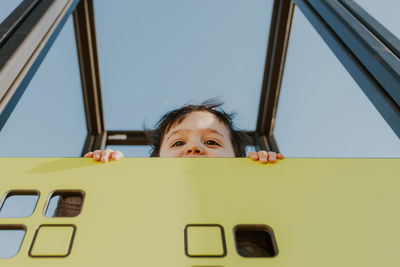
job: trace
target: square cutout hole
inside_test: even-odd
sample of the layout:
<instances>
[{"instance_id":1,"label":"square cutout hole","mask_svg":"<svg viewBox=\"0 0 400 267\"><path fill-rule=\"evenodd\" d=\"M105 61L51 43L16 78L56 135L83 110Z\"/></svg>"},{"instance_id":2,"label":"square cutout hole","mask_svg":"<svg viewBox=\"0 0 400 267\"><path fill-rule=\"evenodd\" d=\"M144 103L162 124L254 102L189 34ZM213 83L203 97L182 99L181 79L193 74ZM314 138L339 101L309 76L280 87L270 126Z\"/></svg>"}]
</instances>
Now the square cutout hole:
<instances>
[{"instance_id":1,"label":"square cutout hole","mask_svg":"<svg viewBox=\"0 0 400 267\"><path fill-rule=\"evenodd\" d=\"M48 203L45 210L45 217L74 217L80 214L83 206L84 198L84 192L80 190L58 190L53 192L52 192L49 198Z\"/></svg>"},{"instance_id":2,"label":"square cutout hole","mask_svg":"<svg viewBox=\"0 0 400 267\"><path fill-rule=\"evenodd\" d=\"M21 225L0 225L0 259L9 258L16 256L18 253L22 244L26 231L25 226Z\"/></svg>"},{"instance_id":3,"label":"square cutout hole","mask_svg":"<svg viewBox=\"0 0 400 267\"><path fill-rule=\"evenodd\" d=\"M0 217L5 218L21 218L30 216L34 211L36 207L39 196L39 192L35 190L11 190L4 195L1 202L0 209Z\"/></svg>"},{"instance_id":4,"label":"square cutout hole","mask_svg":"<svg viewBox=\"0 0 400 267\"><path fill-rule=\"evenodd\" d=\"M237 225L234 229L236 247L238 254L244 257L275 257L278 253L278 249L274 234L272 228L266 225Z\"/></svg>"}]
</instances>

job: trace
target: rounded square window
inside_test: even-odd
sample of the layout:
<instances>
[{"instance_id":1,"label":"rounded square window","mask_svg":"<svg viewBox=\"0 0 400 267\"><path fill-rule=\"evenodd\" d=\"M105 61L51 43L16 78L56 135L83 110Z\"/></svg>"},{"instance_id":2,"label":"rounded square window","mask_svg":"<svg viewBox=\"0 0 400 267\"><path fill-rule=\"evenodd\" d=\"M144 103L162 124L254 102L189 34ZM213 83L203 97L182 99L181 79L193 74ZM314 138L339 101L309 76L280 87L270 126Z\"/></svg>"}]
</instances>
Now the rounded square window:
<instances>
[{"instance_id":1,"label":"rounded square window","mask_svg":"<svg viewBox=\"0 0 400 267\"><path fill-rule=\"evenodd\" d=\"M77 216L81 213L83 205L84 199L84 192L80 190L59 190L52 192L47 202L44 213L46 217L73 217Z\"/></svg>"},{"instance_id":2,"label":"rounded square window","mask_svg":"<svg viewBox=\"0 0 400 267\"><path fill-rule=\"evenodd\" d=\"M30 216L34 211L36 207L38 199L40 194L39 191L33 190L11 190L4 195L0 203L0 218L21 218Z\"/></svg>"},{"instance_id":3,"label":"rounded square window","mask_svg":"<svg viewBox=\"0 0 400 267\"><path fill-rule=\"evenodd\" d=\"M278 249L274 234L272 228L266 225L238 225L234 228L234 232L236 247L238 254L244 257L275 257L278 253Z\"/></svg>"},{"instance_id":4,"label":"rounded square window","mask_svg":"<svg viewBox=\"0 0 400 267\"><path fill-rule=\"evenodd\" d=\"M23 240L25 236L26 230L25 226L21 225L0 225L0 259L10 258L16 256L18 253L22 244Z\"/></svg>"}]
</instances>

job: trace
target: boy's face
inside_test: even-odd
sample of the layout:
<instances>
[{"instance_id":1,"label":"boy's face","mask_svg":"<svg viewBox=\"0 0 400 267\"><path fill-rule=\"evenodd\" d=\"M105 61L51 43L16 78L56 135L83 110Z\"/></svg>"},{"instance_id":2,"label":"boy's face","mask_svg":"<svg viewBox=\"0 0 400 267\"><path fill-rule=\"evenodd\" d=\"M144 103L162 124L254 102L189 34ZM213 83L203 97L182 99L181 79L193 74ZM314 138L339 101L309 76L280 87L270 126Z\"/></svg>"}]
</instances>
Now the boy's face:
<instances>
[{"instance_id":1,"label":"boy's face","mask_svg":"<svg viewBox=\"0 0 400 267\"><path fill-rule=\"evenodd\" d=\"M233 147L231 142L229 129L214 115L205 111L196 111L191 113L179 124L174 124L164 136L161 144L159 156L162 157L234 157L235 155Z\"/></svg>"}]
</instances>

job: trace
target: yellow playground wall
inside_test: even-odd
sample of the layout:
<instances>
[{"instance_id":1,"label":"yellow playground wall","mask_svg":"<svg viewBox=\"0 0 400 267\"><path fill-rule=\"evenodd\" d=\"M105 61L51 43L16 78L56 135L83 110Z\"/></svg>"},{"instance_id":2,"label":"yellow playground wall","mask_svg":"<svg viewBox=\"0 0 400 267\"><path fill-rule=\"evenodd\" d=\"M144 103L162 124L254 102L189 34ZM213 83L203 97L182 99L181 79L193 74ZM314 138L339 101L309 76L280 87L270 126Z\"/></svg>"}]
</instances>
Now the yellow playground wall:
<instances>
[{"instance_id":1,"label":"yellow playground wall","mask_svg":"<svg viewBox=\"0 0 400 267\"><path fill-rule=\"evenodd\" d=\"M185 266L189 267L234 266L291 266L302 267L373 266L400 267L400 159L312 159L288 158L273 164L264 165L247 159L236 158L224 159L197 159L125 158L119 161L103 164L80 158L1 158L0 163L0 194L4 196L10 190L34 190L40 193L36 208L31 216L24 218L0 218L0 229L14 226L25 227L26 233L18 254L12 258L0 259L0 266L96 266ZM279 252L275 257L248 258L238 255L235 243L234 228L239 225L268 226L273 230ZM85 196L81 213L75 217L48 218L43 215L51 193L56 190L81 190ZM204 254L210 257L191 257Z\"/></svg>"}]
</instances>

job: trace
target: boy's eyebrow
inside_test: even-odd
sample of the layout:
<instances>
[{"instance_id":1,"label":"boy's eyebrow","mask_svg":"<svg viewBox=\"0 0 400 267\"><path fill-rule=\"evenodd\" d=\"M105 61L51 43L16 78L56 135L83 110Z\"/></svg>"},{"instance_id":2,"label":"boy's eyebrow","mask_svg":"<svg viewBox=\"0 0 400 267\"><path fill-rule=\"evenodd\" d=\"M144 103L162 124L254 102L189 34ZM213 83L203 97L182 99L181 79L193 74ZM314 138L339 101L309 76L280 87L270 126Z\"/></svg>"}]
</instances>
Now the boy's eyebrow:
<instances>
[{"instance_id":1,"label":"boy's eyebrow","mask_svg":"<svg viewBox=\"0 0 400 267\"><path fill-rule=\"evenodd\" d=\"M168 140L175 134L176 134L183 131L189 131L191 130L181 129L180 130L176 130L170 133L167 139ZM224 135L218 131L214 129L208 128L203 130L207 130L211 132L220 135L218 136L224 137Z\"/></svg>"}]
</instances>

